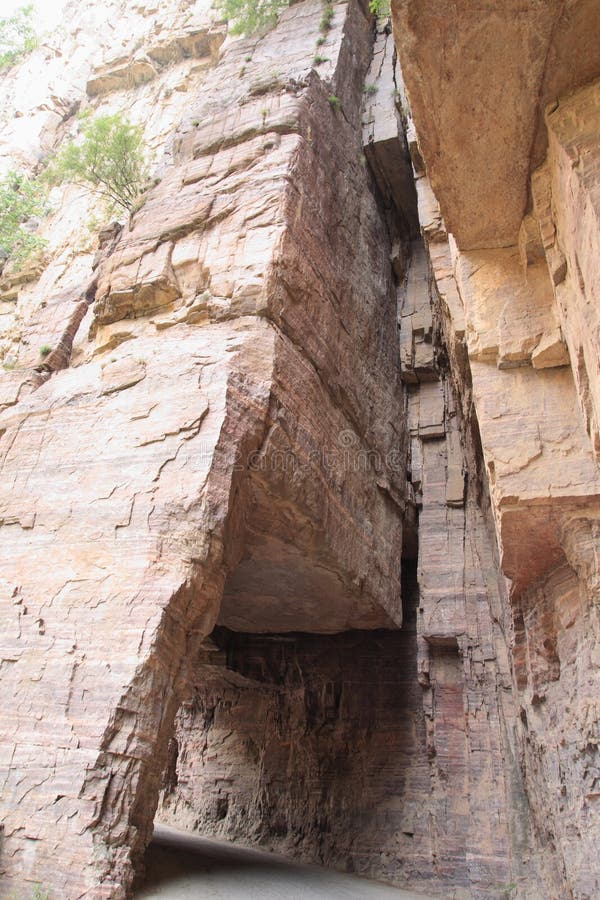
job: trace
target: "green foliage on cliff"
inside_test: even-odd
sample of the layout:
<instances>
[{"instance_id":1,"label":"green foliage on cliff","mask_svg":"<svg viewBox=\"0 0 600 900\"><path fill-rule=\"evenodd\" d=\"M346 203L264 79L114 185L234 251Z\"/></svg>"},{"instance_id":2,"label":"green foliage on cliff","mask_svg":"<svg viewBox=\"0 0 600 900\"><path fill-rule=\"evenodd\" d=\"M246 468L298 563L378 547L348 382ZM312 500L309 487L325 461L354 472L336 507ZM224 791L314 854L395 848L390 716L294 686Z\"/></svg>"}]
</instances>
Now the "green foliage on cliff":
<instances>
[{"instance_id":1,"label":"green foliage on cliff","mask_svg":"<svg viewBox=\"0 0 600 900\"><path fill-rule=\"evenodd\" d=\"M280 12L289 5L289 0L215 0L214 6L217 11L229 24L230 34L244 34L248 35L260 29L274 25Z\"/></svg>"},{"instance_id":2,"label":"green foliage on cliff","mask_svg":"<svg viewBox=\"0 0 600 900\"><path fill-rule=\"evenodd\" d=\"M45 190L39 182L11 170L0 181L0 267L7 258L18 268L36 251L42 248L45 242L28 229L27 224L33 219L45 213Z\"/></svg>"},{"instance_id":3,"label":"green foliage on cliff","mask_svg":"<svg viewBox=\"0 0 600 900\"><path fill-rule=\"evenodd\" d=\"M44 889L43 885L39 884L35 888L32 895L32 900L50 900L50 892Z\"/></svg>"},{"instance_id":4,"label":"green foliage on cliff","mask_svg":"<svg viewBox=\"0 0 600 900\"><path fill-rule=\"evenodd\" d=\"M32 15L33 9L32 4L19 9L10 17L0 18L0 71L8 68L37 46L37 39L32 22Z\"/></svg>"},{"instance_id":5,"label":"green foliage on cliff","mask_svg":"<svg viewBox=\"0 0 600 900\"><path fill-rule=\"evenodd\" d=\"M119 114L99 116L83 123L78 138L65 145L48 165L47 176L50 183L61 183L67 181L87 187L94 193L103 198L111 209L120 208L130 213L137 207L147 176L144 153L143 130L141 126L134 126Z\"/></svg>"},{"instance_id":6,"label":"green foliage on cliff","mask_svg":"<svg viewBox=\"0 0 600 900\"><path fill-rule=\"evenodd\" d=\"M374 15L379 16L390 16L390 4L389 0L370 0L369 5L370 10Z\"/></svg>"}]
</instances>

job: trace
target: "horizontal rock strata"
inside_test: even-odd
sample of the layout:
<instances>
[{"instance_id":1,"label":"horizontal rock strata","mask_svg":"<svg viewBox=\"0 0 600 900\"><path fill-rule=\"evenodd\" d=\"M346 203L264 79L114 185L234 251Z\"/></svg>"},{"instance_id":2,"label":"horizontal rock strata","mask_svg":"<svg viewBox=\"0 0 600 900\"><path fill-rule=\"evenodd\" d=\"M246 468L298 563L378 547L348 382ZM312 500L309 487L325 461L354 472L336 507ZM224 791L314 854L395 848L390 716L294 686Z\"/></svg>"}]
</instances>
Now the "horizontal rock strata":
<instances>
[{"instance_id":1,"label":"horizontal rock strata","mask_svg":"<svg viewBox=\"0 0 600 900\"><path fill-rule=\"evenodd\" d=\"M358 4L336 6L328 40L329 63L320 74L311 67L322 9L317 2L294 7L265 39L230 44L174 140L173 162L100 267L88 343L80 336L72 365L6 409L2 420L3 482L2 519L8 563L3 568L3 683L16 700L2 728L3 885L42 882L63 895L124 896L139 852L148 839L174 713L184 692L195 646L219 618L226 624L326 632L353 627L397 627L401 622L399 560L404 496L403 407L396 361L395 310L387 233L361 161L360 102L370 51L370 21ZM337 91L340 109L327 101ZM248 54L247 74L239 74Z\"/></svg>"},{"instance_id":2,"label":"horizontal rock strata","mask_svg":"<svg viewBox=\"0 0 600 900\"><path fill-rule=\"evenodd\" d=\"M392 0L392 20L375 20L364 0L292 3L271 30L232 39L206 3L82 2L66 7L64 40L48 39L0 79L0 166L34 173L78 128L76 115L122 114L142 126L152 176L143 202L125 222L98 228L99 205L74 186L56 188L40 231L46 250L20 272L8 263L0 274L0 527L4 553L0 576L0 678L6 699L0 720L0 897L29 896L38 884L53 897L125 898L141 873L155 813L162 821L458 899L598 897L598 769L600 440L598 281L598 9L593 0L490 3Z\"/></svg>"},{"instance_id":3,"label":"horizontal rock strata","mask_svg":"<svg viewBox=\"0 0 600 900\"><path fill-rule=\"evenodd\" d=\"M597 257L598 136L597 119L599 61L590 38L599 11L590 4L526 4L474 11L462 4L454 12L452 49L436 52L446 8L400 0L393 4L396 40L413 118L409 131L421 218L435 279L455 387L463 414L477 422L503 572L509 580L506 632L509 636L514 693L520 708L518 738L525 785L531 805L544 885L538 896L589 898L600 890L594 850L600 825L592 785L598 777L597 693L599 673L594 648L598 641L596 564L593 560L600 509L597 421Z\"/></svg>"}]
</instances>

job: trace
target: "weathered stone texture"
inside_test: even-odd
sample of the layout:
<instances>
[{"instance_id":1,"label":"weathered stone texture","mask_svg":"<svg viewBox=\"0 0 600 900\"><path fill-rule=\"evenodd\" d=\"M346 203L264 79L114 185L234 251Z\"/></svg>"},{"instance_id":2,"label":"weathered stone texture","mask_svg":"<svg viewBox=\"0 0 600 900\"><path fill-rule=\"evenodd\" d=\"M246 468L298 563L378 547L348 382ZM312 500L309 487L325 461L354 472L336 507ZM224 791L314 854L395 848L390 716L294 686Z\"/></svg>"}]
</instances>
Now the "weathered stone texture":
<instances>
[{"instance_id":1,"label":"weathered stone texture","mask_svg":"<svg viewBox=\"0 0 600 900\"><path fill-rule=\"evenodd\" d=\"M549 139L547 170L550 186L552 217L549 224L554 232L554 239L547 249L550 262L554 250L566 264L565 279L555 278L555 293L562 326L569 348L573 372L579 393L586 428L596 456L600 460L600 374L598 364L600 352L600 268L598 261L600 246L600 83L596 82L565 98L561 98L556 108L546 115Z\"/></svg>"},{"instance_id":2,"label":"weathered stone texture","mask_svg":"<svg viewBox=\"0 0 600 900\"><path fill-rule=\"evenodd\" d=\"M158 821L278 850L445 895L450 889L457 898L500 896L498 885L516 880L527 897L540 877L532 857L534 848L511 722L515 717L504 625L505 588L498 571L486 521L477 505L478 480L466 480L476 450L466 433L451 387L436 362L442 348L439 318L431 322L432 372L409 393L409 509L418 510L418 560L407 514L403 586L405 613L402 631L317 638L309 635L246 635L217 631L197 662L194 692L180 711ZM413 316L431 308L430 274L417 244L413 248L414 265L422 274L422 290L410 300ZM401 305L411 295L400 290Z\"/></svg>"},{"instance_id":3,"label":"weathered stone texture","mask_svg":"<svg viewBox=\"0 0 600 900\"><path fill-rule=\"evenodd\" d=\"M161 772L161 739L175 710L194 635L214 622L224 575L223 548L224 507L237 478L231 449L250 450L259 443L267 406L273 339L266 328L240 330L236 348L231 330L218 325L198 333L188 326L172 329L157 347L151 338L136 340L136 356L122 356L120 365L99 361L60 373L15 407L3 422L3 470L8 493L2 508L7 555L3 569L3 685L15 702L3 721L3 882L10 887L12 877L44 883L65 895L90 889L95 896L119 895L128 883L128 856L147 840L153 783ZM219 484L219 469L219 446L229 474ZM242 378L246 352L252 359L252 377ZM233 372L215 364L222 357L238 363ZM177 380L177 397L167 388L173 375ZM242 443L233 438L244 420Z\"/></svg>"},{"instance_id":4,"label":"weathered stone texture","mask_svg":"<svg viewBox=\"0 0 600 900\"><path fill-rule=\"evenodd\" d=\"M247 635L219 631L198 664L193 694L181 710L159 815L160 821L248 843L257 843L305 859L405 883L417 882L429 886L436 880L434 853L443 852L444 834L430 835L431 807L424 803L431 780L420 688L417 680L414 602L405 629L398 631L353 632L325 637L313 635Z\"/></svg>"},{"instance_id":5,"label":"weathered stone texture","mask_svg":"<svg viewBox=\"0 0 600 900\"><path fill-rule=\"evenodd\" d=\"M599 60L588 31L597 27L598 7L589 3L492 5L474 10L461 3L452 10L453 41L438 54L432 52L448 22L449 8L400 0L393 4L397 44L416 134L410 144L417 181L420 215L438 291L439 305L459 411L480 448L487 472L472 458L467 468L478 472L481 495L489 494L503 571L510 589L495 617L509 641L513 685L520 707L520 723L515 735L535 827L535 847L544 884L530 896L591 898L598 893L596 853L598 818L593 799L597 774L597 667L593 658L599 638L596 608L596 527L600 512L597 424L597 238L598 149L597 82ZM518 880L518 892L529 897L527 886ZM506 41L506 32L514 29L516 38Z\"/></svg>"},{"instance_id":6,"label":"weathered stone texture","mask_svg":"<svg viewBox=\"0 0 600 900\"><path fill-rule=\"evenodd\" d=\"M600 28L600 10L595 0L547 0L541 4L538 0L485 0L475 5L466 0L393 0L392 7L395 34L417 130L421 153L445 222L462 249L483 249L514 244L526 208L530 167L542 162L547 141L543 120L544 107L572 88L580 86L600 74L600 61L594 36Z\"/></svg>"},{"instance_id":7,"label":"weathered stone texture","mask_svg":"<svg viewBox=\"0 0 600 900\"><path fill-rule=\"evenodd\" d=\"M173 824L252 843L456 898L592 898L598 895L598 604L599 476L598 161L597 2L392 2L401 71L386 23L374 24L365 1L337 2L324 34L320 0L293 3L267 34L230 40L204 3L135 4L71 4L63 57L50 41L2 79L0 158L31 170L76 127L74 111L121 112L143 123L155 182L126 225L102 230L99 251L84 224L97 207L72 187L55 191L46 255L22 274L5 267L0 284L0 355L9 365L0 379L1 680L6 702L0 722L0 895L27 894L37 882L61 897L119 898L127 895L149 839L162 783L159 815ZM55 349L42 364L38 348L47 342Z\"/></svg>"},{"instance_id":8,"label":"weathered stone texture","mask_svg":"<svg viewBox=\"0 0 600 900\"><path fill-rule=\"evenodd\" d=\"M521 690L520 707L526 738L523 745L523 758L530 800L539 827L539 840L548 857L547 865L556 868L559 893L582 897L595 897L600 889L596 850L600 834L600 820L597 809L600 779L597 701L599 682L597 586L565 564L545 575L520 598L516 616L516 674ZM585 543L598 545L597 523L583 518L568 523L570 552L580 557Z\"/></svg>"},{"instance_id":9,"label":"weathered stone texture","mask_svg":"<svg viewBox=\"0 0 600 900\"><path fill-rule=\"evenodd\" d=\"M424 277L420 296L414 300L413 319L426 313L430 322L432 368L425 381L409 390L410 464L411 484L418 513L418 569L419 603L417 621L418 669L426 718L428 751L431 758L432 823L446 836L436 851L440 884L453 883L470 897L491 896L500 883L514 881L522 886L524 897L538 877L531 849L527 803L515 756L516 748L510 724L516 714L510 692L510 669L504 627L505 584L498 576L498 562L485 513L488 507L478 471L479 442L457 400L452 380L447 376L445 352L447 320L431 292L434 288L431 272L423 257L423 248L415 247L413 259ZM403 297L401 311L410 307Z\"/></svg>"},{"instance_id":10,"label":"weathered stone texture","mask_svg":"<svg viewBox=\"0 0 600 900\"><path fill-rule=\"evenodd\" d=\"M207 650L198 663L194 694L181 711L159 814L160 820L338 865L389 878L396 882L459 897L499 896L500 885L517 880L524 896L538 881L527 805L517 761L517 746L510 724L515 717L504 625L506 596L485 517L480 510L479 445L471 435L446 370L445 340L430 265L423 243L415 240L405 250L398 288L401 376L407 385L409 449L403 596L411 611L399 635L392 632L319 639L307 636L215 634L221 652ZM390 192L385 153L380 155L376 134L389 141L387 116L397 123L394 104L366 102L371 114L371 152L384 201L402 210L405 194ZM378 762L383 733L389 749L384 762ZM363 709L375 710L365 733ZM250 621L255 632L256 618L235 622L238 632ZM255 590L242 563L244 582ZM389 682L398 687L388 697Z\"/></svg>"},{"instance_id":11,"label":"weathered stone texture","mask_svg":"<svg viewBox=\"0 0 600 900\"><path fill-rule=\"evenodd\" d=\"M159 5L139 3L135 6L115 0L100 3L72 2L65 11L66 28L58 34L49 35L21 64L4 72L0 81L0 170L15 169L37 175L50 152L77 132L79 121L75 113L122 114L143 127L147 155L153 176L164 169L169 156L166 144L190 103L186 92L197 93L225 35L225 28L211 23L209 0L199 0L191 11L186 0L173 0ZM19 369L40 363L39 348L44 345L55 346L73 314L73 304L91 279L98 225L106 215L103 205L86 190L70 185L53 189L49 198L53 213L41 223L40 234L47 242L45 253L17 274L7 265L0 279L0 359L14 369L10 378L16 382L20 376ZM155 80L88 100L84 85L93 68L114 54L117 37L121 55L128 60L140 48L154 43L159 32L183 47L190 41L209 43L213 53L202 61L173 54L160 63ZM75 341L75 357L78 353L86 327Z\"/></svg>"},{"instance_id":12,"label":"weathered stone texture","mask_svg":"<svg viewBox=\"0 0 600 900\"><path fill-rule=\"evenodd\" d=\"M388 27L377 28L372 60L364 85L363 138L365 155L376 180L383 199L387 206L394 209L403 238L417 237L419 230L419 224L415 199L415 187L402 118L402 109L396 81L395 49L392 35Z\"/></svg>"},{"instance_id":13,"label":"weathered stone texture","mask_svg":"<svg viewBox=\"0 0 600 900\"><path fill-rule=\"evenodd\" d=\"M361 164L360 105L370 50L370 24L358 4L337 4L328 40L331 61L325 82L310 68L322 6L314 2L295 6L264 39L231 43L175 139L173 162L100 266L89 342L80 328L71 366L25 397L14 396L2 419L2 526L9 555L3 576L3 684L16 701L2 727L3 891L40 881L63 896L119 897L127 891L139 853L148 839L174 713L184 693L195 645L215 624L225 583L224 622L252 619L256 628L308 628L323 632L353 627L393 627L401 623L399 566L404 488L403 410L395 342L396 313L386 229ZM341 97L339 112L326 99L333 91ZM251 51L247 77L240 75L243 59ZM277 466L283 452L290 468L283 472Z\"/></svg>"}]
</instances>

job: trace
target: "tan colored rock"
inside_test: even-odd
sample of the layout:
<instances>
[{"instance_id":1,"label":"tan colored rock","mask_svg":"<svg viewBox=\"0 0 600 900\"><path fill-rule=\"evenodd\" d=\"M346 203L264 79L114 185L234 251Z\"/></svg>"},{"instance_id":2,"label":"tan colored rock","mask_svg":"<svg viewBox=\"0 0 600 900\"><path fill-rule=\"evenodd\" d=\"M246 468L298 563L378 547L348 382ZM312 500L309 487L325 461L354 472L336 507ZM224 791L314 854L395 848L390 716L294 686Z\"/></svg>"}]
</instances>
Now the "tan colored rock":
<instances>
[{"instance_id":1,"label":"tan colored rock","mask_svg":"<svg viewBox=\"0 0 600 900\"><path fill-rule=\"evenodd\" d=\"M179 32L169 29L169 33L162 41L158 41L145 48L146 54L151 60L161 66L171 65L183 59L193 58L215 62L221 45L225 37L225 30L214 27L208 28L191 27L189 30L183 29Z\"/></svg>"},{"instance_id":2,"label":"tan colored rock","mask_svg":"<svg viewBox=\"0 0 600 900\"><path fill-rule=\"evenodd\" d=\"M576 396L570 369L553 369L537 366L539 374L522 364L528 362L549 328L556 332L552 305L539 306L531 289L531 272L536 273L537 266L529 268L525 280L515 250L460 254L457 265L457 277L467 319L467 340L474 397L484 454L490 473L490 487L503 556L504 571L517 584L528 583L559 559L562 552L557 525L548 519L547 511L551 506L558 511L579 508L587 496L597 497L599 489L598 473L577 415Z\"/></svg>"},{"instance_id":3,"label":"tan colored rock","mask_svg":"<svg viewBox=\"0 0 600 900\"><path fill-rule=\"evenodd\" d=\"M560 366L568 366L570 362L568 351L561 334L560 329L554 329L553 331L544 335L532 353L531 360L534 369L539 369Z\"/></svg>"},{"instance_id":4,"label":"tan colored rock","mask_svg":"<svg viewBox=\"0 0 600 900\"><path fill-rule=\"evenodd\" d=\"M78 120L74 114L83 100L84 112L118 113L143 126L148 160L155 175L171 133L186 112L186 99L173 88L183 77L190 92L197 92L207 73L206 59L195 68L191 59L177 58L161 67L153 81L126 90L114 92L88 102L84 97L85 82L94 67L115 56L114 28L123 36L123 59L132 58L144 44L161 32L166 39L171 31L176 42L188 35L204 34L211 48L210 65L214 63L224 36L223 27L212 25L209 0L198 0L191 12L187 3L172 0L158 7L146 4L134 8L107 0L99 4L77 3L70 8L67 19L74 29L49 38L20 64L4 73L0 83L1 109L0 168L38 168L47 153L77 132ZM47 241L45 270L32 272L34 280L20 279L9 290L16 303L2 320L0 331L0 356L7 354L16 360L17 367L37 364L39 346L54 346L61 333L61 322L68 321L72 312L66 300L72 289L76 296L91 279L96 230L106 219L106 209L87 191L70 185L53 189L50 199L52 215L41 223L40 236ZM17 341L23 321L30 332L29 345ZM75 340L74 356L78 357L88 323Z\"/></svg>"},{"instance_id":5,"label":"tan colored rock","mask_svg":"<svg viewBox=\"0 0 600 900\"><path fill-rule=\"evenodd\" d=\"M360 110L363 80L348 73L369 68L370 26L357 5L338 4L329 37L334 87L309 72L322 8L317 1L292 7L254 49L252 81L238 79L247 44L231 42L215 73L209 73L175 141L175 156L164 160L164 176L98 269L99 283L90 342L85 319L76 337L71 364L25 398L11 387L0 428L4 491L0 506L8 564L2 568L3 688L15 698L0 727L3 843L1 863L6 889L41 883L61 896L124 897L150 832L175 713L189 684L187 667L219 617L227 624L250 621L259 630L397 628L401 622L400 570L405 474L402 398L396 352L396 299L390 263L391 241L361 162ZM35 329L46 328L52 314L57 336L70 318L77 281L88 284L91 255L60 277L70 290L58 295L57 260L51 262L47 306L36 305ZM288 93L277 79L272 93L255 98L251 86L285 59L287 85L303 66L305 80ZM335 111L326 98L336 90L343 110ZM338 229L344 219L358 227ZM157 79L136 91L151 91Z\"/></svg>"},{"instance_id":6,"label":"tan colored rock","mask_svg":"<svg viewBox=\"0 0 600 900\"><path fill-rule=\"evenodd\" d=\"M402 125L396 81L395 49L392 36L385 28L377 32L371 65L365 81L365 97L363 119L363 138L365 155L374 174L381 192L388 205L393 205L401 222L405 238L417 237L419 229L415 200L415 188L405 135Z\"/></svg>"},{"instance_id":7,"label":"tan colored rock","mask_svg":"<svg viewBox=\"0 0 600 900\"><path fill-rule=\"evenodd\" d=\"M482 249L515 244L526 206L532 144L534 166L543 160L545 133L541 121L547 102L600 74L600 61L591 35L600 28L600 12L593 0L563 4L553 0L548 3L505 1L500 4L490 1L476 8L467 2L441 3L436 0L394 0L392 9L400 59L422 155L447 227L462 249ZM448 23L452 23L452 41L448 41Z\"/></svg>"},{"instance_id":8,"label":"tan colored rock","mask_svg":"<svg viewBox=\"0 0 600 900\"><path fill-rule=\"evenodd\" d=\"M521 263L526 273L528 266L545 259L540 228L537 218L534 215L530 214L524 217L519 230L519 238L518 243Z\"/></svg>"},{"instance_id":9,"label":"tan colored rock","mask_svg":"<svg viewBox=\"0 0 600 900\"><path fill-rule=\"evenodd\" d=\"M441 215L440 208L427 178L420 177L416 181L416 185L418 200L418 210L419 218L423 232L431 241L444 241L448 238L445 224Z\"/></svg>"},{"instance_id":10,"label":"tan colored rock","mask_svg":"<svg viewBox=\"0 0 600 900\"><path fill-rule=\"evenodd\" d=\"M415 241L410 244L411 252L405 279L400 285L398 293L400 340L400 359L402 370L402 378L405 383L413 383L436 380L434 361L434 351L432 335L433 321L429 290L430 271L428 261L421 241Z\"/></svg>"},{"instance_id":11,"label":"tan colored rock","mask_svg":"<svg viewBox=\"0 0 600 900\"><path fill-rule=\"evenodd\" d=\"M468 353L472 359L496 361L500 369L529 364L532 352L539 342L543 333L555 329L557 322L553 307L553 299L545 267L533 267L523 276L518 256L514 249L460 254L457 266L457 277L466 312Z\"/></svg>"},{"instance_id":12,"label":"tan colored rock","mask_svg":"<svg viewBox=\"0 0 600 900\"><path fill-rule=\"evenodd\" d=\"M600 81L595 82L559 102L557 108L546 116L549 138L548 167L557 252L561 253L564 264L564 277L555 281L555 292L561 316L561 326L568 346L580 398L581 409L595 454L600 459L600 376L597 363L600 350L598 301L600 297L600 268L598 264L598 253L600 246L600 177L598 173L598 160L600 156Z\"/></svg>"},{"instance_id":13,"label":"tan colored rock","mask_svg":"<svg viewBox=\"0 0 600 900\"><path fill-rule=\"evenodd\" d=\"M138 57L131 60L124 60L120 58L96 70L86 85L87 96L91 98L103 95L115 90L124 90L136 87L152 80L156 77L156 71L149 59L142 57Z\"/></svg>"},{"instance_id":14,"label":"tan colored rock","mask_svg":"<svg viewBox=\"0 0 600 900\"><path fill-rule=\"evenodd\" d=\"M117 251L116 257L119 267L116 273L112 275L110 283L110 293L107 298L102 293L104 285L102 273L97 295L98 299L92 331L101 325L128 318L137 318L170 306L182 296L171 265L172 241L158 243L157 249L144 253L138 258L130 262L127 256L125 264L121 262L123 255L122 251Z\"/></svg>"},{"instance_id":15,"label":"tan colored rock","mask_svg":"<svg viewBox=\"0 0 600 900\"><path fill-rule=\"evenodd\" d=\"M532 895L593 897L599 891L595 849L598 822L588 760L596 756L597 733L597 674L592 649L599 633L595 605L598 583L593 547L600 513L597 426L596 274L597 270L597 82L599 59L591 34L598 29L599 8L593 3L490 5L476 9L398 0L392 4L399 52L419 145L418 190L433 271L439 284L441 318L459 410L476 441L465 440L469 480L478 469L477 448L480 439L489 481L479 472L482 509L488 487L500 553L501 571L510 578L508 598L489 601L504 632L515 637L508 657L521 719L516 732L524 765L524 782L536 825L540 880ZM428 474L441 472L445 450L425 443L423 508L419 518L424 640L447 647L461 620L461 592L444 593L453 573L452 524L446 518L446 545L430 568L445 521L433 511L442 504L443 479ZM424 651L421 679L426 685L432 663ZM501 656L504 641L498 633L493 649ZM449 284L458 287L461 304L454 303ZM453 236L444 248L443 221ZM516 894L529 896L523 881ZM466 348L459 338L466 322ZM452 42L444 41L452 20Z\"/></svg>"},{"instance_id":16,"label":"tan colored rock","mask_svg":"<svg viewBox=\"0 0 600 900\"><path fill-rule=\"evenodd\" d=\"M419 437L423 440L433 439L443 437L445 433L445 424L444 420L445 408L443 386L439 381L421 385L419 392L419 406L418 429Z\"/></svg>"},{"instance_id":17,"label":"tan colored rock","mask_svg":"<svg viewBox=\"0 0 600 900\"><path fill-rule=\"evenodd\" d=\"M96 70L107 88L89 106L142 120L157 182L126 227L102 230L100 252L84 224L93 207L74 187L55 193L56 211L47 224L49 266L2 307L2 357L16 364L0 378L0 527L2 531L0 678L9 703L0 720L1 895L45 885L58 896L124 897L140 864L163 783L160 813L178 825L272 846L442 895L486 897L513 883L520 898L597 895L597 615L600 482L593 454L595 407L593 301L596 167L595 86L562 100L565 91L594 68L594 15L588 3L455 6L399 0L395 15L414 121L384 22L374 26L363 2L335 3L322 68L313 64L323 4L315 0L292 5L268 33L223 44L204 3L76 5L62 64L37 52L3 82L1 157L20 136L19 159L28 166L77 126L70 115ZM533 174L531 212L526 208L529 169L543 161L540 104L553 89L548 161ZM59 71L61 88L45 109L41 94ZM559 365L563 333L574 365ZM39 348L46 342L55 348L40 365ZM415 200L407 152L418 175ZM417 209L426 243L416 240Z\"/></svg>"}]
</instances>

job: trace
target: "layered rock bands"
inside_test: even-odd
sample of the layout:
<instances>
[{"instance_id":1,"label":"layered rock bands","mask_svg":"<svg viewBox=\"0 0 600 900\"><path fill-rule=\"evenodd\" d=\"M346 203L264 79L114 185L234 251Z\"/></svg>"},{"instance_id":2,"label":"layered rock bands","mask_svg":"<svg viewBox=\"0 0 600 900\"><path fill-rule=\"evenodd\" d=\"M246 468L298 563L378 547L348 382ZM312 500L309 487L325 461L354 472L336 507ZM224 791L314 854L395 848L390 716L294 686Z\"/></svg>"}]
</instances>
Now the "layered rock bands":
<instances>
[{"instance_id":1,"label":"layered rock bands","mask_svg":"<svg viewBox=\"0 0 600 900\"><path fill-rule=\"evenodd\" d=\"M514 729L541 862L539 883L532 896L592 898L600 892L600 879L595 850L600 837L598 696L599 692L598 545L600 514L600 473L598 468L599 340L598 239L600 131L600 61L594 36L600 24L598 3L421 3L399 0L392 2L395 36L410 108L409 137L415 171L421 224L425 235L452 378L465 421L476 417L484 482L488 484L502 573L508 580L508 597L502 608L511 656L513 695L520 710Z\"/></svg>"},{"instance_id":2,"label":"layered rock bands","mask_svg":"<svg viewBox=\"0 0 600 900\"><path fill-rule=\"evenodd\" d=\"M7 698L2 724L2 892L30 882L48 885L61 896L121 897L130 884L135 862L149 838L175 712L189 687L197 646L218 621L235 630L339 632L351 628L395 628L401 624L400 561L405 484L403 406L395 342L396 302L389 259L389 239L362 157L360 118L363 81L371 56L371 21L360 5L336 5L324 52L330 58L318 73L311 67L323 11L318 1L295 6L265 38L231 42L194 97L184 123L173 137L162 179L97 268L95 299L71 365L6 407L2 421L3 638L2 677ZM30 376L19 368L7 373L12 383Z\"/></svg>"},{"instance_id":3,"label":"layered rock bands","mask_svg":"<svg viewBox=\"0 0 600 900\"><path fill-rule=\"evenodd\" d=\"M59 196L50 226L47 265L20 276L7 270L0 285L0 353L9 363L0 382L1 678L5 700L0 718L0 896L28 896L36 883L56 897L120 898L130 894L157 816L160 821L456 898L593 898L600 892L595 849L600 838L598 744L598 539L600 532L598 321L599 73L590 40L597 11L592 3L455 3L392 1L394 32L361 1L293 3L268 33L232 40L202 6L173 1L168 8L107 4L128 34L93 63L75 48L86 41L85 11L71 9L73 58L60 63L67 86L25 117L51 147L71 128L76 107L143 114L156 177L144 203L122 228L104 229L97 254L79 234L90 208L72 191ZM56 346L42 366L33 348L45 338ZM6 108L13 102L17 74L8 78Z\"/></svg>"}]
</instances>

